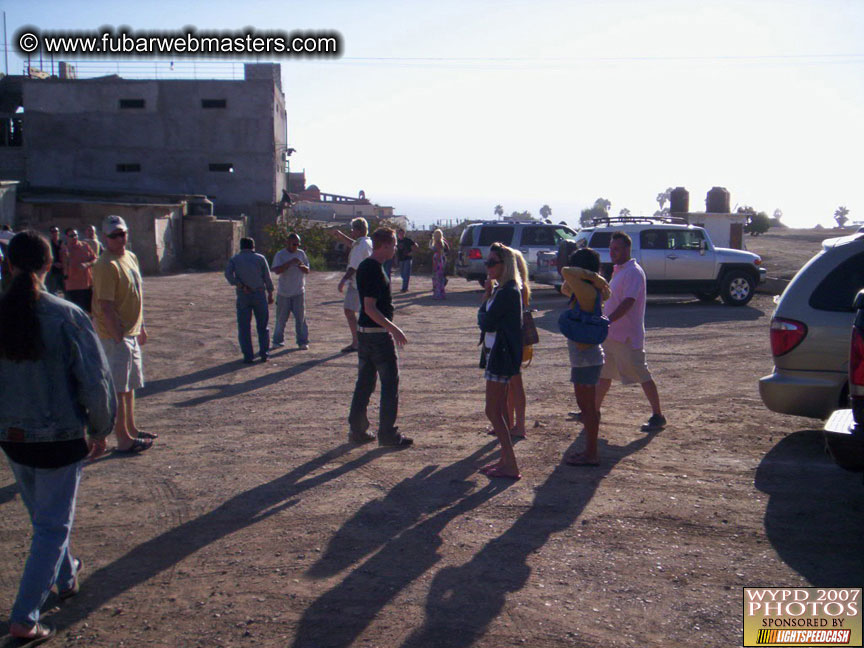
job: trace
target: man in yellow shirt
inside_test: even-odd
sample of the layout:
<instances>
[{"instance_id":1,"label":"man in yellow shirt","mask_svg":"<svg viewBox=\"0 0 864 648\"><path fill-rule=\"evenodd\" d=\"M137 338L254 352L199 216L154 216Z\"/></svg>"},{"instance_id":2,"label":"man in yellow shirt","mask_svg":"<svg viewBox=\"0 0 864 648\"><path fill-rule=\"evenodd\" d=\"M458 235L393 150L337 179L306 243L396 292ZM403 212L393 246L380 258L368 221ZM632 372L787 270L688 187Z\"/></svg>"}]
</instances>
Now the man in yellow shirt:
<instances>
[{"instance_id":1,"label":"man in yellow shirt","mask_svg":"<svg viewBox=\"0 0 864 648\"><path fill-rule=\"evenodd\" d=\"M93 307L94 324L110 365L118 402L117 416L114 430L117 442L116 452L133 454L149 449L158 435L137 430L134 417L134 390L144 386L141 347L148 340L143 320L143 296L142 283L137 257L126 248L128 241L128 227L121 217L112 215L103 220L102 231L106 238L106 249L93 267Z\"/></svg>"}]
</instances>

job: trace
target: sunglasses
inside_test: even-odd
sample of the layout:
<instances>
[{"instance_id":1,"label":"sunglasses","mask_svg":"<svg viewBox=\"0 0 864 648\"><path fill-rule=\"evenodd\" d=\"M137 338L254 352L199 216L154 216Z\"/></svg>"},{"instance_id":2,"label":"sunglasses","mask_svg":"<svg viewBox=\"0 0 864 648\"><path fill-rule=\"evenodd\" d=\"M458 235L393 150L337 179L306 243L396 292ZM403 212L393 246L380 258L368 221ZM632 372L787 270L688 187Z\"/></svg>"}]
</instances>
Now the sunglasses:
<instances>
[{"instance_id":1,"label":"sunglasses","mask_svg":"<svg viewBox=\"0 0 864 648\"><path fill-rule=\"evenodd\" d=\"M494 266L499 264L503 262L501 260L489 259L488 259L484 261L484 265L488 268L494 267Z\"/></svg>"},{"instance_id":2,"label":"sunglasses","mask_svg":"<svg viewBox=\"0 0 864 648\"><path fill-rule=\"evenodd\" d=\"M112 239L124 238L128 235L126 231L119 231L113 233L109 235L107 235L107 238Z\"/></svg>"},{"instance_id":3,"label":"sunglasses","mask_svg":"<svg viewBox=\"0 0 864 648\"><path fill-rule=\"evenodd\" d=\"M66 237L71 238L78 238L78 234L76 233L71 233L66 235L68 236Z\"/></svg>"}]
</instances>

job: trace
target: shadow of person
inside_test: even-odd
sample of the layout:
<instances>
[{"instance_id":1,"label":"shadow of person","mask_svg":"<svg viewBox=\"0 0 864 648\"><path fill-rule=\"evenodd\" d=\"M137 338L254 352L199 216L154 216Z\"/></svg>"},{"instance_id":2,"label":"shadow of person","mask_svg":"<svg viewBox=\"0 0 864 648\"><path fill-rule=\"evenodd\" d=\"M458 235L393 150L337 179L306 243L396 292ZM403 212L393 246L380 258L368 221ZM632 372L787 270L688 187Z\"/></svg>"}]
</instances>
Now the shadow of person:
<instances>
[{"instance_id":1,"label":"shadow of person","mask_svg":"<svg viewBox=\"0 0 864 648\"><path fill-rule=\"evenodd\" d=\"M76 599L76 605L64 608L53 617L59 629L65 628L85 618L117 596L162 572L213 542L259 522L294 505L299 495L339 477L368 463L383 454L383 449L375 449L328 471L303 479L352 450L349 444L343 445L307 462L280 477L239 494L207 513L167 531L133 548L124 555L86 577L81 593Z\"/></svg>"},{"instance_id":2,"label":"shadow of person","mask_svg":"<svg viewBox=\"0 0 864 648\"><path fill-rule=\"evenodd\" d=\"M531 572L528 557L543 546L551 535L572 525L592 499L598 486L621 459L642 449L650 442L654 435L648 435L622 447L602 442L605 448L600 452L604 459L600 467L578 468L559 464L537 490L531 506L506 532L489 542L468 562L458 567L445 568L438 572L432 582L426 603L426 622L405 640L402 648L455 647L470 646L484 634L488 625L499 615L504 606L508 593L520 590L527 582Z\"/></svg>"},{"instance_id":3,"label":"shadow of person","mask_svg":"<svg viewBox=\"0 0 864 648\"><path fill-rule=\"evenodd\" d=\"M756 472L755 487L769 495L764 521L766 535L781 559L815 586L836 587L860 587L864 579L864 553L861 542L864 537L864 491L861 474L849 472L835 465L825 452L822 431L804 430L786 436L765 455Z\"/></svg>"},{"instance_id":4,"label":"shadow of person","mask_svg":"<svg viewBox=\"0 0 864 648\"><path fill-rule=\"evenodd\" d=\"M349 573L340 583L317 599L303 612L292 647L296 648L349 647L383 608L403 590L440 560L441 533L450 522L480 505L512 485L508 480L490 480L478 475L486 483L478 490L465 496L468 485L461 483L461 478L476 473L478 461L489 446L443 470L429 465L394 488L394 505L401 506L401 520L362 543L356 551L348 548L348 533L354 531L362 518L370 513L369 509L355 517L328 550L329 556L312 568L311 573L332 574L382 545L367 561ZM347 549L350 559L337 561L334 557L338 549ZM418 524L411 526L424 511L438 511ZM339 610L338 623L334 621L333 610ZM412 500L420 502L415 505L409 504Z\"/></svg>"},{"instance_id":5,"label":"shadow of person","mask_svg":"<svg viewBox=\"0 0 864 648\"><path fill-rule=\"evenodd\" d=\"M13 483L0 488L0 505L1 505L13 500L18 492L17 484Z\"/></svg>"},{"instance_id":6,"label":"shadow of person","mask_svg":"<svg viewBox=\"0 0 864 648\"><path fill-rule=\"evenodd\" d=\"M143 398L172 390L199 382L203 382L246 368L241 359L237 359L223 364L205 368L185 375L148 381L144 387L136 391L136 398Z\"/></svg>"},{"instance_id":7,"label":"shadow of person","mask_svg":"<svg viewBox=\"0 0 864 648\"><path fill-rule=\"evenodd\" d=\"M391 489L385 497L372 500L361 507L354 516L345 522L332 538L321 557L308 571L309 577L322 578L336 574L371 553L422 517L450 505L471 491L474 485L466 479L477 474L477 467L490 458L484 456L497 447L497 442L487 444L467 458L441 469L434 465L426 466L415 475L402 481Z\"/></svg>"}]
</instances>

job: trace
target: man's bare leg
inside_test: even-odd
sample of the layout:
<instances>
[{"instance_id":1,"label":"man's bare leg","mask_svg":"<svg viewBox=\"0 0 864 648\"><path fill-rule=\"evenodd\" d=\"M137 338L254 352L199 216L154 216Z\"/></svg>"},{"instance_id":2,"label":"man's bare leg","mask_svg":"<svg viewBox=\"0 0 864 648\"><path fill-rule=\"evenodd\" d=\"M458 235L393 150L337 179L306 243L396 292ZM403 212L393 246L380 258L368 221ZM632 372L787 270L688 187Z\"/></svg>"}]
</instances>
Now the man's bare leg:
<instances>
[{"instance_id":1,"label":"man's bare leg","mask_svg":"<svg viewBox=\"0 0 864 648\"><path fill-rule=\"evenodd\" d=\"M128 426L129 419L127 412L129 408L129 398L132 392L117 392L117 411L114 429L118 450L126 450L130 448L134 442L134 437L130 435L130 430Z\"/></svg>"},{"instance_id":2,"label":"man's bare leg","mask_svg":"<svg viewBox=\"0 0 864 648\"><path fill-rule=\"evenodd\" d=\"M352 339L352 346L356 349L358 345L357 328L357 319L356 314L353 310L349 309L344 309L345 316L351 333Z\"/></svg>"},{"instance_id":3,"label":"man's bare leg","mask_svg":"<svg viewBox=\"0 0 864 648\"><path fill-rule=\"evenodd\" d=\"M652 409L652 413L655 415L662 415L659 393L655 382L652 379L641 384L643 390L647 398Z\"/></svg>"}]
</instances>

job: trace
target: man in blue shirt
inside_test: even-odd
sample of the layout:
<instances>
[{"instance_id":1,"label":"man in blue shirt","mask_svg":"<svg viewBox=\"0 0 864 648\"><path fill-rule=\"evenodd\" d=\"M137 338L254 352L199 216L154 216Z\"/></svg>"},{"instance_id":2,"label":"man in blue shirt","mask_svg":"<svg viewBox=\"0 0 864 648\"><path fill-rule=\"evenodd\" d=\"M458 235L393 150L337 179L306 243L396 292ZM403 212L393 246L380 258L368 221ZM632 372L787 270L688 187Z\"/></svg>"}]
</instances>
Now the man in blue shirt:
<instances>
[{"instance_id":1,"label":"man in blue shirt","mask_svg":"<svg viewBox=\"0 0 864 648\"><path fill-rule=\"evenodd\" d=\"M255 244L253 238L242 238L240 242L240 252L229 260L225 272L225 277L231 285L235 286L237 295L236 306L238 330L238 340L245 363L250 364L254 361L254 356L251 337L251 317L255 316L259 345L259 353L262 361L267 362L269 349L269 331L268 327L269 311L268 305L273 303L274 286L271 278L269 266L264 256L255 252Z\"/></svg>"}]
</instances>

